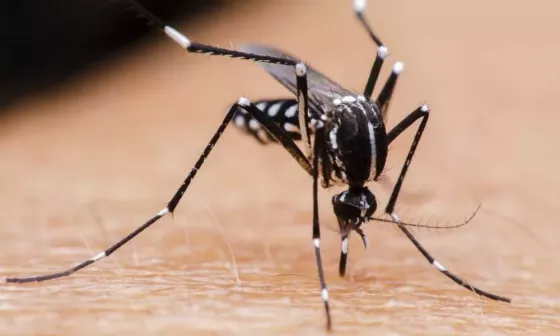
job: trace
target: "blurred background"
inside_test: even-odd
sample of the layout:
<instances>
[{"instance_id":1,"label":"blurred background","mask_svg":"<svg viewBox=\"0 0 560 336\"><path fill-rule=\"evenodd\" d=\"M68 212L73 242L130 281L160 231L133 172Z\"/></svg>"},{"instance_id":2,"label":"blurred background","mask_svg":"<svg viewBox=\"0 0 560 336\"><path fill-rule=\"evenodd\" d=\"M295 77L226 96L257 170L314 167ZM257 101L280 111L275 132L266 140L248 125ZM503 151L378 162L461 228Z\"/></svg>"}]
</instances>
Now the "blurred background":
<instances>
[{"instance_id":1,"label":"blurred background","mask_svg":"<svg viewBox=\"0 0 560 336\"><path fill-rule=\"evenodd\" d=\"M5 1L0 4L0 27L2 43L0 47L0 109L23 98L27 95L39 92L46 87L51 87L82 73L102 60L112 57L135 44L139 38L153 30L127 10L126 2L116 0L96 1L76 1L48 0L42 1L22 0L20 1ZM142 2L146 6L154 13L169 20L180 18L187 20L203 15L207 15L235 2L222 0L192 1L165 0L159 1L147 0Z\"/></svg>"},{"instance_id":2,"label":"blurred background","mask_svg":"<svg viewBox=\"0 0 560 336\"><path fill-rule=\"evenodd\" d=\"M340 239L330 201L341 188L320 191L323 259L332 302L335 333L358 335L555 335L560 328L560 265L557 257L560 177L558 117L560 79L559 2L548 0L537 3L477 0L466 2L369 0L365 15L391 52L380 77L384 80L397 59L405 63L389 113L389 128L422 103L431 105L430 119L396 207L403 220L435 226L456 225L483 204L474 221L458 229L417 229L412 232L443 265L484 290L514 298L511 305L487 301L454 284L431 267L394 226L373 221L364 226L372 247L365 252L358 237L351 237L348 276L340 280L337 273ZM189 55L127 11L122 1L2 1L0 69L0 273L3 277L34 275L62 270L105 249L162 208L185 177L222 120L226 110L242 95L252 99L286 97L290 93L251 62L201 55ZM213 150L172 217L166 218L106 259L68 278L38 284L0 286L0 335L98 335L127 334L150 335L203 334L215 335L324 334L324 321L311 242L311 180L279 145L262 146L231 126ZM251 42L271 44L298 56L348 88L362 91L377 50L354 16L352 1L145 1L141 3L195 41L225 47ZM391 144L385 183L369 185L383 209L415 133L410 129Z\"/></svg>"}]
</instances>

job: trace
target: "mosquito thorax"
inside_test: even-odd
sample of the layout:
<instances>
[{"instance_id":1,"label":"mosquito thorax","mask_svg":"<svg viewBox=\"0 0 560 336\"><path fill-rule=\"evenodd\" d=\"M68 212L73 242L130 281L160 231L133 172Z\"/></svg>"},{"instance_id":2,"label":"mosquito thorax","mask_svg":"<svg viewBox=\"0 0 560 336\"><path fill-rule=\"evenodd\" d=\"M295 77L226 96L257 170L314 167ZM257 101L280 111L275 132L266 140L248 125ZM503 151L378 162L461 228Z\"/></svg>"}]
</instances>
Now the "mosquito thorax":
<instances>
[{"instance_id":1,"label":"mosquito thorax","mask_svg":"<svg viewBox=\"0 0 560 336\"><path fill-rule=\"evenodd\" d=\"M374 102L360 95L355 96L346 96L334 99L330 109L326 111L325 131L327 143L325 157L322 162L324 167L323 176L325 180L328 176L328 181L323 181L323 185L338 184L346 184L352 186L359 186L376 179L384 168L387 154L387 140L386 133L379 108Z\"/></svg>"},{"instance_id":2,"label":"mosquito thorax","mask_svg":"<svg viewBox=\"0 0 560 336\"><path fill-rule=\"evenodd\" d=\"M365 186L359 187L352 187L332 197L332 203L334 212L338 220L340 231L343 236L347 236L352 230L360 229L358 228L373 215L377 208L377 202L375 197L371 191Z\"/></svg>"}]
</instances>

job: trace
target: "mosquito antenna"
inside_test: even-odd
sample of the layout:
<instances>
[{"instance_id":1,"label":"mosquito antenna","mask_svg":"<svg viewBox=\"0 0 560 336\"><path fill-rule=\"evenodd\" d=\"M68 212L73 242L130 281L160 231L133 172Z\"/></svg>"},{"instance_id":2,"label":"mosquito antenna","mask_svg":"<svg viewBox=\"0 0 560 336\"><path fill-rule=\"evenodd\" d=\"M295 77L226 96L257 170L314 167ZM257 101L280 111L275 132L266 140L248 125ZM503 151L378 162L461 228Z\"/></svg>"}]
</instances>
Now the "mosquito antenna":
<instances>
[{"instance_id":1,"label":"mosquito antenna","mask_svg":"<svg viewBox=\"0 0 560 336\"><path fill-rule=\"evenodd\" d=\"M409 227L421 228L432 229L452 229L459 228L466 225L472 221L480 209L482 204L479 204L472 214L468 218L457 224L453 225L448 225L442 226L436 225L432 225L413 223L401 222L403 221L396 222L393 220L384 218L372 217L368 218L368 220L378 221L380 222L396 224Z\"/></svg>"}]
</instances>

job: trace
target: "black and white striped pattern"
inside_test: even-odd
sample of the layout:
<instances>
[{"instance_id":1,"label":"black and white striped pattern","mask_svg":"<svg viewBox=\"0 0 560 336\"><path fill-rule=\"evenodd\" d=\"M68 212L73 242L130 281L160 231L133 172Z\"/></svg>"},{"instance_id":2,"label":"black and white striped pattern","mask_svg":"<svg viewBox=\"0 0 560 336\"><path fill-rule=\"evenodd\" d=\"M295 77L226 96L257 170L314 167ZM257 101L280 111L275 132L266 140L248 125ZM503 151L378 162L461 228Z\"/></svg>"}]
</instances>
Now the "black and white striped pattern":
<instances>
[{"instance_id":1,"label":"black and white striped pattern","mask_svg":"<svg viewBox=\"0 0 560 336\"><path fill-rule=\"evenodd\" d=\"M268 116L280 127L285 130L293 140L301 140L301 133L298 121L297 101L294 99L275 99L271 100L264 100L256 101L255 104L260 111ZM252 135L260 142L264 144L272 142L276 142L275 138L253 117L243 109L239 108L234 117L234 124L241 129Z\"/></svg>"},{"instance_id":2,"label":"black and white striped pattern","mask_svg":"<svg viewBox=\"0 0 560 336\"><path fill-rule=\"evenodd\" d=\"M297 101L293 99L267 99L255 101L255 104L260 111L268 116L289 135L292 140L297 141L302 140L302 134L299 125L299 117ZM234 117L234 125L252 136L262 144L266 144L276 142L276 139L254 118L244 110L239 108ZM311 117L308 124L309 131L313 133L318 126L323 124L323 122Z\"/></svg>"},{"instance_id":3,"label":"black and white striped pattern","mask_svg":"<svg viewBox=\"0 0 560 336\"><path fill-rule=\"evenodd\" d=\"M135 0L111 0L117 2L125 2L129 7L129 9L135 12L137 17L145 19L149 25L154 25L163 32L164 32L166 36L185 50L192 53L231 57L232 58L248 60L257 62L295 66L300 62L280 57L272 57L223 48L216 47L205 44L194 42L189 38L174 28L166 24L160 19L148 11Z\"/></svg>"},{"instance_id":4,"label":"black and white striped pattern","mask_svg":"<svg viewBox=\"0 0 560 336\"><path fill-rule=\"evenodd\" d=\"M68 276L98 261L107 257L136 236L170 212L168 206L159 212L145 223L112 246L104 251L95 255L79 264L64 271L40 276L21 278L7 278L6 283L25 283L45 281Z\"/></svg>"},{"instance_id":5,"label":"black and white striped pattern","mask_svg":"<svg viewBox=\"0 0 560 336\"><path fill-rule=\"evenodd\" d=\"M325 172L322 182L324 187L334 184L341 185L362 185L367 182L374 181L381 172L385 164L385 160L387 155L384 126L381 120L381 114L377 106L360 94L356 96L346 96L334 99L331 110L326 111L325 123L328 136L327 145L328 162L324 162L325 157L320 163Z\"/></svg>"}]
</instances>

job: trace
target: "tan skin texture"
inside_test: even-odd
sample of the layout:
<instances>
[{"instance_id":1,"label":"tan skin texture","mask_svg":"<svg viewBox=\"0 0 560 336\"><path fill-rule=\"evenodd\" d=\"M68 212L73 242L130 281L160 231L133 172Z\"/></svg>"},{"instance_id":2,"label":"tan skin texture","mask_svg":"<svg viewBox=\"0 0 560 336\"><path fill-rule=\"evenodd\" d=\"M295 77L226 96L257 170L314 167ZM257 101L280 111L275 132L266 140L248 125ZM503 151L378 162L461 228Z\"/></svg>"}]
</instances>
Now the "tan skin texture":
<instances>
[{"instance_id":1,"label":"tan skin texture","mask_svg":"<svg viewBox=\"0 0 560 336\"><path fill-rule=\"evenodd\" d=\"M399 231L390 225L372 222L363 227L371 240L371 249L365 253L357 236L351 238L348 277L338 278L339 237L329 199L338 189L320 191L323 257L332 301L335 334L394 335L552 335L560 329L560 263L557 256L560 211L557 205L560 182L558 175L560 50L557 46L557 2L545 1L536 8L504 1L449 4L436 1L414 2L370 1L367 15L391 52L383 77L398 58L406 63L389 115L390 127L424 101L429 103L433 112L397 207L404 219L436 225L456 225L482 202L482 210L469 225L453 230L412 230L441 263L483 289L513 298L512 305L487 301L452 283L429 265ZM311 242L311 180L279 146L261 146L232 127L225 134L173 216L167 218L109 258L69 278L38 284L0 286L0 334L68 335L133 334L140 335L217 334L221 335L324 334L324 321ZM252 98L285 96L288 92L249 62L186 54L163 37L93 70L89 74L13 107L0 121L0 244L0 275L23 276L61 270L106 248L164 206L213 134L229 104L242 94ZM268 42L298 55L351 89L362 90L376 50L354 18L350 1L306 2L291 5L281 2L233 8L178 27L198 40L224 46L246 42ZM386 175L394 182L415 131L408 131L391 146ZM383 207L392 184L371 185Z\"/></svg>"}]
</instances>

